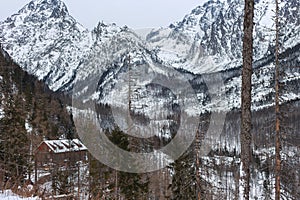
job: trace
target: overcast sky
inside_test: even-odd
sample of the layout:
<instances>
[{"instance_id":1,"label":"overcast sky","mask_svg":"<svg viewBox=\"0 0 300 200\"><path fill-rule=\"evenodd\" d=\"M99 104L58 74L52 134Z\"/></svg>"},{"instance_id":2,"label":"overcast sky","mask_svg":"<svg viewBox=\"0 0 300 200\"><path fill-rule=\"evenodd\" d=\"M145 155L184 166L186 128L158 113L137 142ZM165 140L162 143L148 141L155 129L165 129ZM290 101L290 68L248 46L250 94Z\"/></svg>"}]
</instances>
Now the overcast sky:
<instances>
[{"instance_id":1,"label":"overcast sky","mask_svg":"<svg viewBox=\"0 0 300 200\"><path fill-rule=\"evenodd\" d=\"M202 4L202 2L208 0L63 0L67 5L69 11L73 17L77 19L79 23L90 29L91 29L100 21L111 23L114 22L121 26L126 25L132 28L145 28L167 26L171 23L180 20L194 8L197 6ZM2 21L20 9L31 0L2 0L0 11L0 21Z\"/></svg>"}]
</instances>

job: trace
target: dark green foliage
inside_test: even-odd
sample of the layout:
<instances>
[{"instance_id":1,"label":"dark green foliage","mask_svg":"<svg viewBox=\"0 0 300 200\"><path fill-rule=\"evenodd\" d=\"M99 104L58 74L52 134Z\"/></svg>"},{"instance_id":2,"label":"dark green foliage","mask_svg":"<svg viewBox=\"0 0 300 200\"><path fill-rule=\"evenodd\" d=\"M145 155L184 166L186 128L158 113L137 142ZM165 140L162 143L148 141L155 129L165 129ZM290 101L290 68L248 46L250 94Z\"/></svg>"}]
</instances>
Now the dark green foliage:
<instances>
[{"instance_id":1,"label":"dark green foliage","mask_svg":"<svg viewBox=\"0 0 300 200\"><path fill-rule=\"evenodd\" d=\"M45 136L50 139L55 139L61 135L65 135L65 137L69 139L74 138L75 131L74 128L74 124L70 115L66 110L66 105L60 100L59 96L53 93L47 88L45 86L42 82L35 81L35 86L32 90L34 95L33 101L27 103L30 103L31 110L30 115L31 122L34 128L35 135L40 135Z\"/></svg>"},{"instance_id":2,"label":"dark green foliage","mask_svg":"<svg viewBox=\"0 0 300 200\"><path fill-rule=\"evenodd\" d=\"M70 175L71 175L69 170L60 170L56 168L51 172L52 180L52 187L54 195L61 194L67 194L71 193L71 188L73 187L73 183L70 179Z\"/></svg>"},{"instance_id":3,"label":"dark green foliage","mask_svg":"<svg viewBox=\"0 0 300 200\"><path fill-rule=\"evenodd\" d=\"M91 199L118 199L116 198L122 196L126 199L146 199L148 191L148 179L140 174L128 173L120 171L117 171L106 166L90 156L90 182L89 186ZM124 150L129 151L130 142L126 134L119 130L119 128L115 128L112 132L106 132L106 134L113 143Z\"/></svg>"},{"instance_id":4,"label":"dark green foliage","mask_svg":"<svg viewBox=\"0 0 300 200\"><path fill-rule=\"evenodd\" d=\"M178 159L170 166L174 171L171 188L173 193L172 199L177 200L196 199L196 178L194 153L193 152L190 147L179 159Z\"/></svg>"},{"instance_id":5,"label":"dark green foliage","mask_svg":"<svg viewBox=\"0 0 300 200\"><path fill-rule=\"evenodd\" d=\"M89 193L90 199L100 199L104 197L106 198L104 199L114 199L112 198L114 186L112 171L112 170L100 162L90 155L89 156Z\"/></svg>"},{"instance_id":6,"label":"dark green foliage","mask_svg":"<svg viewBox=\"0 0 300 200\"><path fill-rule=\"evenodd\" d=\"M120 177L119 182L120 182L121 193L124 194L126 200L127 199L138 200L143 199L147 199L148 187L148 180L141 180L141 176L138 174L122 172L120 172Z\"/></svg>"},{"instance_id":7,"label":"dark green foliage","mask_svg":"<svg viewBox=\"0 0 300 200\"><path fill-rule=\"evenodd\" d=\"M120 188L121 193L125 196L125 199L145 199L145 195L147 194L148 190L148 181L146 180L142 180L142 178L140 174L131 173L123 172L119 172L119 175L118 184ZM130 151L129 147L130 143L126 134L119 130L119 128L115 128L112 132L109 138L115 144L120 148L124 149L125 150Z\"/></svg>"},{"instance_id":8,"label":"dark green foliage","mask_svg":"<svg viewBox=\"0 0 300 200\"><path fill-rule=\"evenodd\" d=\"M67 112L66 107L66 102L61 101L68 99L61 94L52 92L43 82L38 80L33 76L25 72L19 67L13 63L5 61L6 60L2 57L0 76L3 75L3 80L1 84L2 88L15 87L16 93L22 95L23 99L22 106L23 111L27 117L25 118L32 127L32 133L36 136L38 141L34 142L35 147L41 140L43 136L50 139L56 139L64 134L66 138L74 138L75 133L74 124L71 117L69 112Z\"/></svg>"},{"instance_id":9,"label":"dark green foliage","mask_svg":"<svg viewBox=\"0 0 300 200\"><path fill-rule=\"evenodd\" d=\"M4 115L0 120L0 147L1 151L0 164L2 164L1 168L5 171L4 177L4 181L10 183L8 184L13 184L18 181L23 182L29 167L28 159L29 151L29 141L25 127L25 123L26 115L24 108L24 95L18 91L14 84L12 77L19 75L9 68L1 68L1 76L2 78L0 86L0 91L1 97L0 101L2 110Z\"/></svg>"},{"instance_id":10,"label":"dark green foliage","mask_svg":"<svg viewBox=\"0 0 300 200\"><path fill-rule=\"evenodd\" d=\"M109 139L116 145L120 148L125 149L123 150L129 151L129 147L128 149L129 143L128 138L123 132L118 129L120 128L115 128L111 133L107 133L108 136L109 134Z\"/></svg>"},{"instance_id":11,"label":"dark green foliage","mask_svg":"<svg viewBox=\"0 0 300 200\"><path fill-rule=\"evenodd\" d=\"M59 96L55 93L51 92L43 82L38 80L33 76L25 72L10 59L4 57L4 52L1 48L0 55L0 107L2 110L0 120L0 166L1 168L0 177L4 177L0 182L0 186L4 184L8 187L21 185L27 175L32 169L33 164L32 159L33 151L41 141L44 136L55 139L63 135L69 138L74 136L74 126L69 113L67 112L65 103L61 101ZM26 123L29 128L26 131Z\"/></svg>"},{"instance_id":12,"label":"dark green foliage","mask_svg":"<svg viewBox=\"0 0 300 200\"><path fill-rule=\"evenodd\" d=\"M6 96L7 100L5 105L3 106L3 110L6 115L0 121L0 130L1 134L0 136L1 144L0 142L2 158L1 163L3 163L3 169L7 170L6 177L7 179L11 179L13 181L19 180L22 182L25 177L29 167L28 159L29 153L29 141L25 127L25 121L21 105L22 97L18 95L10 95Z\"/></svg>"}]
</instances>

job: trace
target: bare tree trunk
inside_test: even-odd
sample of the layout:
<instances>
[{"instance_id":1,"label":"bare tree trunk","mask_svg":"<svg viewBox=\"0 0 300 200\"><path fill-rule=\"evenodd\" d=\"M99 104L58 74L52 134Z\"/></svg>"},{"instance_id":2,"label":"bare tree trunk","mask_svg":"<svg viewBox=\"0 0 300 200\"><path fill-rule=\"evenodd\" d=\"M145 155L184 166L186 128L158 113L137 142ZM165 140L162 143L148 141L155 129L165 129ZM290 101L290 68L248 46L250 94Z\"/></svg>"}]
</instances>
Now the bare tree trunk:
<instances>
[{"instance_id":1,"label":"bare tree trunk","mask_svg":"<svg viewBox=\"0 0 300 200\"><path fill-rule=\"evenodd\" d=\"M250 186L250 175L251 139L252 141L251 130L252 126L251 119L252 118L251 111L251 94L252 86L251 79L252 73L253 51L253 29L254 23L253 25L254 11L254 0L245 0L244 17L244 28L243 51L243 58L242 81L242 93L241 102L242 100L241 107L241 138L240 136L241 144L241 162L242 168L241 174L242 194L244 199L249 200Z\"/></svg>"},{"instance_id":2,"label":"bare tree trunk","mask_svg":"<svg viewBox=\"0 0 300 200\"><path fill-rule=\"evenodd\" d=\"M118 172L119 171L115 170L115 196L116 200L120 199L119 198L118 182Z\"/></svg>"},{"instance_id":3,"label":"bare tree trunk","mask_svg":"<svg viewBox=\"0 0 300 200\"><path fill-rule=\"evenodd\" d=\"M77 185L78 189L77 193L78 199L80 199L80 195L81 191L79 190L81 190L80 185L80 166L81 166L78 162L77 169L77 174L78 172L77 177L77 181L78 181Z\"/></svg>"},{"instance_id":4,"label":"bare tree trunk","mask_svg":"<svg viewBox=\"0 0 300 200\"><path fill-rule=\"evenodd\" d=\"M197 195L197 200L201 200L201 186L200 171L199 172L200 166L200 138L199 129L196 134L196 142L195 146L196 154L196 181L197 185L196 183L197 189L196 187Z\"/></svg>"},{"instance_id":5,"label":"bare tree trunk","mask_svg":"<svg viewBox=\"0 0 300 200\"><path fill-rule=\"evenodd\" d=\"M276 33L276 37L275 58L275 109L276 123L275 121L276 126L275 129L276 133L275 138L275 155L276 159L275 170L275 200L280 200L280 180L281 162L280 151L281 151L280 130L280 121L279 94L279 15L279 9L278 0L275 0L276 8L275 15L276 13L275 19Z\"/></svg>"}]
</instances>

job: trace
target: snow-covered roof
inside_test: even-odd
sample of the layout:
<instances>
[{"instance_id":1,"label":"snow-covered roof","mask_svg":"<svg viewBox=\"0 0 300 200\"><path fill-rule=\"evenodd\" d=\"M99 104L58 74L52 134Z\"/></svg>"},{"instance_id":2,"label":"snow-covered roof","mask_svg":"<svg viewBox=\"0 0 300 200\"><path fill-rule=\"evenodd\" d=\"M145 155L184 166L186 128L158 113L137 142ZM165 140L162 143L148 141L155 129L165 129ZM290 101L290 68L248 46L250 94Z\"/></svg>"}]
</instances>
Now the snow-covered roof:
<instances>
[{"instance_id":1,"label":"snow-covered roof","mask_svg":"<svg viewBox=\"0 0 300 200\"><path fill-rule=\"evenodd\" d=\"M45 143L54 153L62 153L72 151L82 151L87 150L87 147L78 139L74 139L70 140L66 139L63 139L59 140L46 140L41 143Z\"/></svg>"}]
</instances>

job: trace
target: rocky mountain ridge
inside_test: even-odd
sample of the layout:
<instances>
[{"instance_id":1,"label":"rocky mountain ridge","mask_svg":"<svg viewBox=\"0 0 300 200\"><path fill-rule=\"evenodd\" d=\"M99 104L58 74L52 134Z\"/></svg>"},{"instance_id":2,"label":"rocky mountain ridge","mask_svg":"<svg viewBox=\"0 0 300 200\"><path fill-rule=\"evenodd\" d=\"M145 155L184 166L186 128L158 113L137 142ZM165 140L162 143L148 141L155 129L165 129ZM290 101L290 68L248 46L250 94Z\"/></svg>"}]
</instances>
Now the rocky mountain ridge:
<instances>
[{"instance_id":1,"label":"rocky mountain ridge","mask_svg":"<svg viewBox=\"0 0 300 200\"><path fill-rule=\"evenodd\" d=\"M99 82L98 86L93 88L94 92L89 94L89 99L95 99L100 103L119 103L112 95L118 91L114 86L118 82L126 82L128 70L128 57L131 68L137 70L142 65L158 74L166 74L168 70L174 70L181 74L181 79L189 82L195 91L200 105L197 109L203 112L214 110L231 110L240 106L239 100L241 80L240 73L241 63L243 4L240 0L227 1L223 0L212 0L196 8L181 21L172 24L167 28L160 28L149 33L145 41L132 30L127 27L121 28L114 24L106 24L101 22L90 32L81 25L70 15L64 3L59 0L33 0L18 12L0 23L0 41L4 48L23 69L45 81L53 91L72 92L75 85L94 76L95 82ZM253 98L254 109L259 109L272 104L273 83L274 37L272 15L273 4L268 0L258 0L256 4L254 52L255 58L254 65L256 69L253 76L254 87ZM284 101L298 99L299 71L292 66L299 66L299 9L299 3L294 0L289 1L281 3L281 11L282 21L287 24L282 28L282 61L287 68L283 82L292 84L293 89L286 92ZM217 99L213 100L209 96L204 77L208 73L212 80L223 80L217 91L212 92L223 94ZM142 82L138 87L147 87ZM126 92L126 86L123 90L124 96Z\"/></svg>"}]
</instances>

